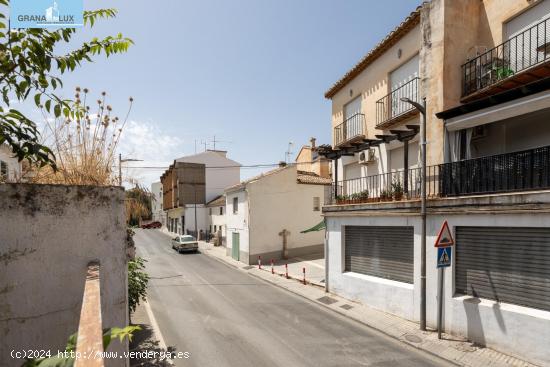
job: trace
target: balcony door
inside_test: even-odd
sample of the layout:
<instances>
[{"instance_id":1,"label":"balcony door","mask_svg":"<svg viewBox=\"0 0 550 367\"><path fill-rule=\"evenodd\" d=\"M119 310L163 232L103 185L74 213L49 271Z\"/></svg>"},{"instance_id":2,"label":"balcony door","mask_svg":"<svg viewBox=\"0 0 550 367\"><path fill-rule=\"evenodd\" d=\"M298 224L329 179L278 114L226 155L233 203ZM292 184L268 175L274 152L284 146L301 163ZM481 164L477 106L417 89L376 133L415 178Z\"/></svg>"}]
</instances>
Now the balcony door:
<instances>
[{"instance_id":1,"label":"balcony door","mask_svg":"<svg viewBox=\"0 0 550 367\"><path fill-rule=\"evenodd\" d=\"M396 92L391 94L391 105L388 113L391 114L387 117L390 119L406 111L410 107L399 99L406 97L416 101L417 99L417 87L409 84L412 80L418 77L419 73L419 56L417 55L404 63L399 67L389 74L390 92Z\"/></svg>"},{"instance_id":2,"label":"balcony door","mask_svg":"<svg viewBox=\"0 0 550 367\"><path fill-rule=\"evenodd\" d=\"M498 62L494 62L493 68L500 70L502 75L506 75L518 72L547 59L550 58L550 0L541 1L535 5L511 20L504 25L504 32L503 47L500 48L502 55L496 54L491 57L496 58ZM508 74L502 74L505 70Z\"/></svg>"},{"instance_id":3,"label":"balcony door","mask_svg":"<svg viewBox=\"0 0 550 367\"><path fill-rule=\"evenodd\" d=\"M344 135L342 141L345 141L363 133L362 120L359 115L361 112L361 96L358 96L344 106L344 120L343 133Z\"/></svg>"}]
</instances>

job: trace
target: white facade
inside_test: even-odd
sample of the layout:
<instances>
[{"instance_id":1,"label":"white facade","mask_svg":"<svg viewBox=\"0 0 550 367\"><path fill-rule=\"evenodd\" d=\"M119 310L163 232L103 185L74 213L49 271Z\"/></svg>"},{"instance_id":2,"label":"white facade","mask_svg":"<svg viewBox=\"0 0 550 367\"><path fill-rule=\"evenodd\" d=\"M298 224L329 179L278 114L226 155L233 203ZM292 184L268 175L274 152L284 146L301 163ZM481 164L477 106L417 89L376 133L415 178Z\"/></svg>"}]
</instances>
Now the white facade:
<instances>
[{"instance_id":1,"label":"white facade","mask_svg":"<svg viewBox=\"0 0 550 367\"><path fill-rule=\"evenodd\" d=\"M289 257L310 253L323 252L324 231L312 232L304 234L300 232L310 228L322 221L321 211L313 209L315 198L323 205L326 185L297 183L298 174L295 166L274 170L226 191L227 235L227 254L231 256L235 232L239 237L239 250L238 259L246 263L255 263L259 255L266 259L280 259L283 255L283 229L290 233L286 235L287 240L286 249ZM237 200L237 211L233 210L235 199Z\"/></svg>"},{"instance_id":2,"label":"white facade","mask_svg":"<svg viewBox=\"0 0 550 367\"><path fill-rule=\"evenodd\" d=\"M226 234L226 206L225 198L226 197L222 196L218 198L207 204L208 220L208 229L209 233L213 236L220 235L222 240L222 244L225 244Z\"/></svg>"},{"instance_id":3,"label":"white facade","mask_svg":"<svg viewBox=\"0 0 550 367\"><path fill-rule=\"evenodd\" d=\"M206 182L206 203L223 194L224 189L240 182L240 163L237 162L226 157L227 152L223 151L219 151L207 150L207 151L193 155L176 159L176 162L198 163L205 164L206 168L205 180Z\"/></svg>"},{"instance_id":4,"label":"white facade","mask_svg":"<svg viewBox=\"0 0 550 367\"><path fill-rule=\"evenodd\" d=\"M163 209L162 186L161 182L156 182L151 184L151 192L153 196L151 202L152 220L160 222L162 225L166 225L166 215Z\"/></svg>"},{"instance_id":5,"label":"white facade","mask_svg":"<svg viewBox=\"0 0 550 367\"><path fill-rule=\"evenodd\" d=\"M407 212L405 208L412 204L400 203L399 207L395 203L392 210L369 216L347 216L327 211L327 235L329 244L327 258L329 272L328 281L329 291L353 300L359 301L372 307L411 320L418 321L420 313L420 262L421 220L416 209ZM453 253L453 264L445 270L444 302L443 321L445 332L466 337L473 342L490 347L521 358L528 356L531 361L544 365L550 361L550 351L545 346L550 337L550 312L503 302L469 296L456 293L455 282L455 253ZM550 202L550 192L488 196L484 198L458 198L454 204L463 205L463 209L452 212L437 206L445 207L447 199L441 199L431 205L434 212L428 216L426 257L427 327L436 328L438 272L436 268L437 251L434 246L441 224L446 220L456 240L455 229L459 226L492 227L535 227L548 228L550 224L550 214L530 213L502 214L521 204ZM345 226L414 226L414 283L410 284L352 272L346 272L344 266L344 236ZM402 215L394 215L398 211L402 211Z\"/></svg>"},{"instance_id":6,"label":"white facade","mask_svg":"<svg viewBox=\"0 0 550 367\"><path fill-rule=\"evenodd\" d=\"M9 182L13 182L17 181L21 178L22 172L22 165L13 154L8 145L2 144L0 147L0 182L5 181Z\"/></svg>"}]
</instances>

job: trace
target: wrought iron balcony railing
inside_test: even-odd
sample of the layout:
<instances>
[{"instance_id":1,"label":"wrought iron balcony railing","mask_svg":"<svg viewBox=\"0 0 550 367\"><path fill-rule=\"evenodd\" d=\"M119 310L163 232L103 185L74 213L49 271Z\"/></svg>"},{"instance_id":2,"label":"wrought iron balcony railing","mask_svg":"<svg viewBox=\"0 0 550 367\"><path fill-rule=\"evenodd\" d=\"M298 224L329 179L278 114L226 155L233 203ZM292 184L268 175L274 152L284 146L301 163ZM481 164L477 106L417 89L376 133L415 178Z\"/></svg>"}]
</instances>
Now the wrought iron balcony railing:
<instances>
[{"instance_id":1,"label":"wrought iron balcony railing","mask_svg":"<svg viewBox=\"0 0 550 367\"><path fill-rule=\"evenodd\" d=\"M334 145L337 146L361 136L366 136L366 128L365 123L364 114L358 113L353 115L347 119L342 123L338 125L334 128Z\"/></svg>"},{"instance_id":2,"label":"wrought iron balcony railing","mask_svg":"<svg viewBox=\"0 0 550 367\"><path fill-rule=\"evenodd\" d=\"M416 111L414 107L410 104L401 100L403 98L408 98L413 101L418 102L419 100L418 86L420 78L416 77L405 84L389 93L389 94L380 99L376 103L376 127L378 128L388 124L397 120L401 117L406 117L408 113L412 113Z\"/></svg>"},{"instance_id":3,"label":"wrought iron balcony railing","mask_svg":"<svg viewBox=\"0 0 550 367\"><path fill-rule=\"evenodd\" d=\"M483 53L462 65L462 97L465 97L485 88L500 82L534 66L538 65L550 59L550 19L546 19L526 30L518 34L501 44Z\"/></svg>"},{"instance_id":4,"label":"wrought iron balcony railing","mask_svg":"<svg viewBox=\"0 0 550 367\"><path fill-rule=\"evenodd\" d=\"M426 167L426 189L428 197L448 197L502 193L546 189L550 189L550 146L547 146L528 150L454 162ZM364 203L419 198L421 186L420 180L421 174L419 167L411 169L341 181L331 187L330 204L343 204Z\"/></svg>"}]
</instances>

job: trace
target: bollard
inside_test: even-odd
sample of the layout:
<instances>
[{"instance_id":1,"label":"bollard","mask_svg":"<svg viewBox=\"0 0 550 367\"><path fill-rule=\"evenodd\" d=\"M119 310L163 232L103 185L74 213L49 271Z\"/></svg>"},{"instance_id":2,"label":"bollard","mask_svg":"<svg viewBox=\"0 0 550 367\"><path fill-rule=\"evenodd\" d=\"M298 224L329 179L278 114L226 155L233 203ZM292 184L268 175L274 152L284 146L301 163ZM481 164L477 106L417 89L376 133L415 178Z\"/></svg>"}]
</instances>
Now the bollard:
<instances>
[{"instance_id":1,"label":"bollard","mask_svg":"<svg viewBox=\"0 0 550 367\"><path fill-rule=\"evenodd\" d=\"M303 284L306 285L306 281L305 270L305 266L303 269Z\"/></svg>"},{"instance_id":2,"label":"bollard","mask_svg":"<svg viewBox=\"0 0 550 367\"><path fill-rule=\"evenodd\" d=\"M275 274L274 269L274 259L271 259L271 273L274 274Z\"/></svg>"},{"instance_id":3,"label":"bollard","mask_svg":"<svg viewBox=\"0 0 550 367\"><path fill-rule=\"evenodd\" d=\"M261 256L258 256L258 269L262 270L260 269L262 269L261 264Z\"/></svg>"},{"instance_id":4,"label":"bollard","mask_svg":"<svg viewBox=\"0 0 550 367\"><path fill-rule=\"evenodd\" d=\"M289 279L288 270L288 264L285 264L285 275L286 279Z\"/></svg>"}]
</instances>

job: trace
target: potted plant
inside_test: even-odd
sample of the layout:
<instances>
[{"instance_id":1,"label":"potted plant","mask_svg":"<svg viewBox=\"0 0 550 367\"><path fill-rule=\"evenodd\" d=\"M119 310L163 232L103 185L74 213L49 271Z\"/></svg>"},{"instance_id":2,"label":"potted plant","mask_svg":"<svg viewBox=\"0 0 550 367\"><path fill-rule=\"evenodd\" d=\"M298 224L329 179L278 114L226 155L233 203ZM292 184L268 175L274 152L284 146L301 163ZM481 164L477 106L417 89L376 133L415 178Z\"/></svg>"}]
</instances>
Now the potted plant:
<instances>
[{"instance_id":1,"label":"potted plant","mask_svg":"<svg viewBox=\"0 0 550 367\"><path fill-rule=\"evenodd\" d=\"M387 201L391 200L392 196L391 192L392 191L383 189L383 190L380 191L380 200L383 201Z\"/></svg>"},{"instance_id":2,"label":"potted plant","mask_svg":"<svg viewBox=\"0 0 550 367\"><path fill-rule=\"evenodd\" d=\"M368 202L369 195L369 191L368 190L364 190L358 193L357 194L357 199L361 202Z\"/></svg>"},{"instance_id":3,"label":"potted plant","mask_svg":"<svg viewBox=\"0 0 550 367\"><path fill-rule=\"evenodd\" d=\"M400 181L401 180L397 180L392 183L392 185L393 199L396 201L402 200L403 196L403 187Z\"/></svg>"}]
</instances>

